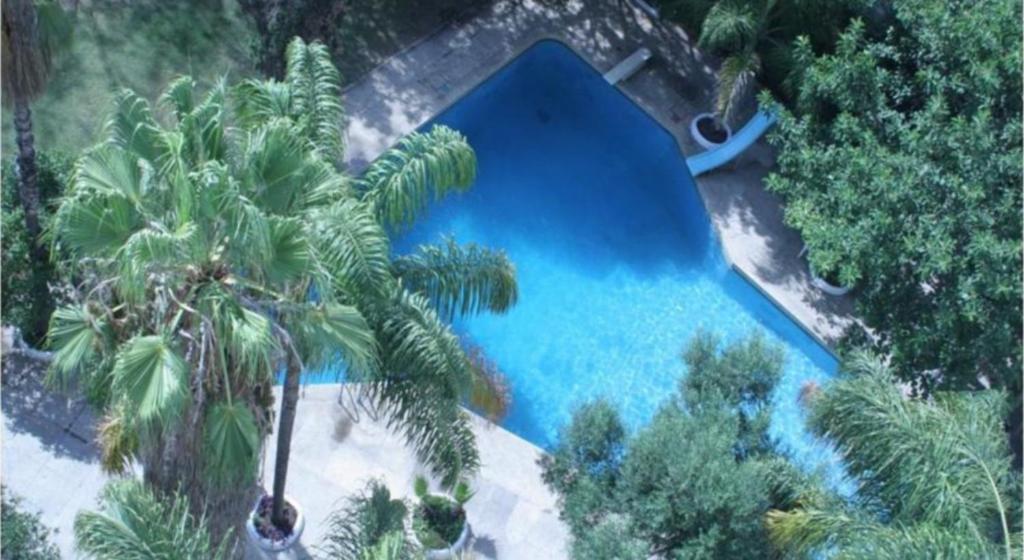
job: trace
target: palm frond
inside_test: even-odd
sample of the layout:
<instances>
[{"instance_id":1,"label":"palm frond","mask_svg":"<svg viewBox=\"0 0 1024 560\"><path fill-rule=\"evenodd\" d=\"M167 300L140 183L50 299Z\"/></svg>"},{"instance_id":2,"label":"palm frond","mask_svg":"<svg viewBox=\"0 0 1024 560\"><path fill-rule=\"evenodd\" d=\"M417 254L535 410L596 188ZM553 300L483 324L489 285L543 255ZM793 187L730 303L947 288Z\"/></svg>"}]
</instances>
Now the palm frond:
<instances>
[{"instance_id":1,"label":"palm frond","mask_svg":"<svg viewBox=\"0 0 1024 560\"><path fill-rule=\"evenodd\" d=\"M757 40L760 28L764 24L759 19L759 15L749 3L741 2L734 0L723 0L716 3L709 11L703 22L698 43L699 47L717 54L729 54L747 50L752 50Z\"/></svg>"},{"instance_id":2,"label":"palm frond","mask_svg":"<svg viewBox=\"0 0 1024 560\"><path fill-rule=\"evenodd\" d=\"M226 538L219 547L213 545L207 527L205 518L196 518L190 514L187 498L176 495L169 500L158 498L139 481L129 479L108 483L100 499L100 512L82 511L77 514L74 523L75 547L89 558L97 560L222 560L228 558Z\"/></svg>"},{"instance_id":3,"label":"palm frond","mask_svg":"<svg viewBox=\"0 0 1024 560\"><path fill-rule=\"evenodd\" d=\"M313 215L312 224L318 256L340 289L351 287L353 293L380 294L393 282L390 266L390 246L387 234L380 226L371 212L360 202L350 199L344 199Z\"/></svg>"},{"instance_id":4,"label":"palm frond","mask_svg":"<svg viewBox=\"0 0 1024 560\"><path fill-rule=\"evenodd\" d=\"M285 78L291 89L293 117L302 129L313 147L329 161L340 161L343 154L343 139L341 134L344 127L345 114L341 101L341 79L326 47L318 42L306 43L297 36L288 46L286 52L287 64Z\"/></svg>"},{"instance_id":5,"label":"palm frond","mask_svg":"<svg viewBox=\"0 0 1024 560\"><path fill-rule=\"evenodd\" d=\"M412 547L404 538L404 528L407 506L402 500L392 498L389 489L379 480L370 480L362 491L348 498L344 507L332 513L328 520L329 529L320 550L327 557L338 560L363 560L367 558L408 558ZM400 537L396 542L393 535ZM393 556L379 556L386 553Z\"/></svg>"},{"instance_id":6,"label":"palm frond","mask_svg":"<svg viewBox=\"0 0 1024 560\"><path fill-rule=\"evenodd\" d=\"M373 162L361 180L365 200L369 203L383 224L393 227L405 226L413 222L431 199L438 199L451 192L463 191L469 188L475 179L476 169L476 157L472 148L460 133L442 125L435 125L427 134L413 133L402 139L397 147L390 150Z\"/></svg>"},{"instance_id":7,"label":"palm frond","mask_svg":"<svg viewBox=\"0 0 1024 560\"><path fill-rule=\"evenodd\" d=\"M479 467L479 460L469 418L459 405L469 395L475 371L450 328L444 324L422 296L401 291L384 314L377 331L384 361L383 376L365 384L366 393L387 417L388 425L401 431L420 459L448 486L453 485L463 476Z\"/></svg>"},{"instance_id":8,"label":"palm frond","mask_svg":"<svg viewBox=\"0 0 1024 560\"><path fill-rule=\"evenodd\" d=\"M138 432L133 427L129 416L123 406L116 406L106 414L99 425L96 439L100 447L101 453L101 465L104 471L111 474L125 474L139 446Z\"/></svg>"},{"instance_id":9,"label":"palm frond","mask_svg":"<svg viewBox=\"0 0 1024 560\"><path fill-rule=\"evenodd\" d=\"M51 363L51 379L62 387L67 386L71 376L85 367L94 364L110 338L106 318L94 315L86 305L76 305L56 309L51 317L48 333L48 345L54 350L54 357Z\"/></svg>"},{"instance_id":10,"label":"palm frond","mask_svg":"<svg viewBox=\"0 0 1024 560\"><path fill-rule=\"evenodd\" d=\"M112 144L134 155L145 159L155 166L163 154L160 138L160 127L153 116L148 102L130 90L122 90L115 98L115 109L112 116L107 124L107 132Z\"/></svg>"},{"instance_id":11,"label":"palm frond","mask_svg":"<svg viewBox=\"0 0 1024 560\"><path fill-rule=\"evenodd\" d=\"M472 244L460 246L451 238L443 245L421 245L415 254L395 259L393 263L395 274L409 290L420 293L427 297L442 316L451 317L457 313L461 315L475 314L485 310L501 314L514 306L518 295L515 268L504 252L491 250Z\"/></svg>"},{"instance_id":12,"label":"palm frond","mask_svg":"<svg viewBox=\"0 0 1024 560\"><path fill-rule=\"evenodd\" d=\"M234 86L231 92L231 97L233 101L234 115L243 129L255 129L263 126L276 119L290 118L292 108L291 90L288 84L271 80L262 81L258 80L246 80Z\"/></svg>"},{"instance_id":13,"label":"palm frond","mask_svg":"<svg viewBox=\"0 0 1024 560\"><path fill-rule=\"evenodd\" d=\"M751 48L750 50L739 52L725 59L718 75L718 87L716 101L716 110L724 123L732 123L741 100L751 93L756 84L756 78L761 66L759 55Z\"/></svg>"},{"instance_id":14,"label":"palm frond","mask_svg":"<svg viewBox=\"0 0 1024 560\"><path fill-rule=\"evenodd\" d=\"M181 410L188 396L187 385L188 365L172 346L169 340L161 335L135 336L119 349L113 373L114 377L113 387L116 394L125 400L142 423L154 421L167 421L175 417Z\"/></svg>"},{"instance_id":15,"label":"palm frond","mask_svg":"<svg viewBox=\"0 0 1024 560\"><path fill-rule=\"evenodd\" d=\"M195 106L194 91L196 85L192 77L185 75L177 78L172 81L158 100L158 105L165 107L173 112L175 116L180 122L183 117L191 112Z\"/></svg>"},{"instance_id":16,"label":"palm frond","mask_svg":"<svg viewBox=\"0 0 1024 560\"><path fill-rule=\"evenodd\" d=\"M345 361L350 373L357 376L364 375L376 370L379 360L375 337L372 330L359 310L353 306L334 303L326 303L306 306L303 313L295 314L293 320L289 320L289 329L296 334L306 360L306 367L315 369L323 367L342 357Z\"/></svg>"},{"instance_id":17,"label":"palm frond","mask_svg":"<svg viewBox=\"0 0 1024 560\"><path fill-rule=\"evenodd\" d=\"M246 194L262 208L272 213L286 215L293 201L306 186L303 180L306 160L306 152L303 139L289 121L279 118L252 132L248 137L245 154L245 168L249 179L246 183Z\"/></svg>"},{"instance_id":18,"label":"palm frond","mask_svg":"<svg viewBox=\"0 0 1024 560\"><path fill-rule=\"evenodd\" d=\"M312 256L310 243L306 237L303 223L296 218L290 218L270 217L267 222L269 229L269 258L263 267L269 281L275 283L283 283L297 279L308 273L311 266Z\"/></svg>"},{"instance_id":19,"label":"palm frond","mask_svg":"<svg viewBox=\"0 0 1024 560\"><path fill-rule=\"evenodd\" d=\"M223 484L247 484L255 472L260 449L260 433L252 412L243 402L236 401L231 403L221 402L214 405L208 410L204 423L205 461L209 478L215 482Z\"/></svg>"}]
</instances>

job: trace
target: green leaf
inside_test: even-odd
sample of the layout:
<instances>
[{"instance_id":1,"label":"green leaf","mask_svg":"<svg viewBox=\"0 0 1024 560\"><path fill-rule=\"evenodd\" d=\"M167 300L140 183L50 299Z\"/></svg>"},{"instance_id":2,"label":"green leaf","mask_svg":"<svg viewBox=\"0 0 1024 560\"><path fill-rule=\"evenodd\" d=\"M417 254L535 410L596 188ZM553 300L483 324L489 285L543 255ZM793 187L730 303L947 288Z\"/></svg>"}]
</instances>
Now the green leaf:
<instances>
[{"instance_id":1,"label":"green leaf","mask_svg":"<svg viewBox=\"0 0 1024 560\"><path fill-rule=\"evenodd\" d=\"M327 48L319 42L307 43L297 36L287 47L286 56L287 63L285 78L291 90L293 118L304 132L304 137L329 161L340 161L343 155L343 132L345 115L342 103L341 80Z\"/></svg>"},{"instance_id":2,"label":"green leaf","mask_svg":"<svg viewBox=\"0 0 1024 560\"><path fill-rule=\"evenodd\" d=\"M93 363L102 347L107 334L105 320L101 317L94 317L85 306L69 306L56 309L51 317L48 335L48 344L54 351L54 358L50 368L60 386L66 386L70 375Z\"/></svg>"},{"instance_id":3,"label":"green leaf","mask_svg":"<svg viewBox=\"0 0 1024 560\"><path fill-rule=\"evenodd\" d=\"M428 298L442 316L451 317L457 313L461 315L475 314L485 310L502 314L514 305L518 296L515 268L504 252L491 250L472 244L460 246L452 239L448 239L446 245L425 245L418 247L416 254L398 258L393 263L395 274L410 291L419 292Z\"/></svg>"},{"instance_id":4,"label":"green leaf","mask_svg":"<svg viewBox=\"0 0 1024 560\"><path fill-rule=\"evenodd\" d=\"M270 257L265 266L268 281L275 283L281 283L298 278L307 273L312 262L312 257L308 240L305 235L304 224L297 218L284 218L272 217L268 219L270 247Z\"/></svg>"},{"instance_id":5,"label":"green leaf","mask_svg":"<svg viewBox=\"0 0 1024 560\"><path fill-rule=\"evenodd\" d=\"M206 462L208 473L212 480L223 483L244 484L254 478L256 464L259 457L260 441L259 429L249 408L243 402L219 403L209 408L204 425L205 434Z\"/></svg>"},{"instance_id":6,"label":"green leaf","mask_svg":"<svg viewBox=\"0 0 1024 560\"><path fill-rule=\"evenodd\" d=\"M115 97L115 110L107 125L108 132L112 143L138 158L144 158L156 166L164 151L160 137L160 127L153 117L148 102L130 90L123 90Z\"/></svg>"},{"instance_id":7,"label":"green leaf","mask_svg":"<svg viewBox=\"0 0 1024 560\"><path fill-rule=\"evenodd\" d=\"M114 368L114 392L126 400L141 422L159 421L166 422L172 419L181 411L188 397L187 379L189 366L172 347L168 339L162 335L135 336L120 348Z\"/></svg>"},{"instance_id":8,"label":"green leaf","mask_svg":"<svg viewBox=\"0 0 1024 560\"><path fill-rule=\"evenodd\" d=\"M452 192L466 191L476 179L476 156L471 146L460 133L442 125L435 125L427 134L413 133L402 139L397 147L390 150L373 162L361 180L364 196L379 217L381 222L391 227L408 226L423 211L431 199L438 199Z\"/></svg>"}]
</instances>

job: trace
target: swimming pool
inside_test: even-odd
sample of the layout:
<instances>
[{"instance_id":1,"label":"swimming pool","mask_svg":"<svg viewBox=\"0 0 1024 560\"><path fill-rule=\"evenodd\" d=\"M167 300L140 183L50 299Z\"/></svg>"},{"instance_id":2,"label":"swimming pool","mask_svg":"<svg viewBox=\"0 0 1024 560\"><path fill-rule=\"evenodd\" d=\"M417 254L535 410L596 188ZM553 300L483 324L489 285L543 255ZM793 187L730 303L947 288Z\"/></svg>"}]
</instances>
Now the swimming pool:
<instances>
[{"instance_id":1,"label":"swimming pool","mask_svg":"<svg viewBox=\"0 0 1024 560\"><path fill-rule=\"evenodd\" d=\"M833 357L725 262L695 184L671 135L563 44L542 40L430 122L448 125L464 133L478 155L478 180L470 192L441 201L394 244L399 254L450 235L461 243L472 242L505 250L517 267L520 293L519 304L506 315L484 315L458 321L455 328L481 347L508 377L514 402L503 426L541 447L550 447L577 404L602 396L616 404L632 429L648 421L662 401L675 391L683 369L680 354L685 343L701 328L717 334L725 341L738 340L759 329L786 349L785 375L776 391L772 432L800 463L814 467L835 463L834 453L806 433L797 395L804 380L825 381L838 367Z\"/></svg>"}]
</instances>

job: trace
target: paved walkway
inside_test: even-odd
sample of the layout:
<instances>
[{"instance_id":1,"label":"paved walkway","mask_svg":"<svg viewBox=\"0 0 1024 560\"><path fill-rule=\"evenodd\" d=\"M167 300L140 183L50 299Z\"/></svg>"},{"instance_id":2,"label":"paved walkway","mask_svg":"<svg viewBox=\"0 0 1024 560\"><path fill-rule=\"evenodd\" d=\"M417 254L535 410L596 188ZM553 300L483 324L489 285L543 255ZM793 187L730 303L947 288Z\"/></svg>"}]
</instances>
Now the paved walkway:
<instances>
[{"instance_id":1,"label":"paved walkway","mask_svg":"<svg viewBox=\"0 0 1024 560\"><path fill-rule=\"evenodd\" d=\"M322 540L327 528L325 522L329 515L342 504L345 497L362 489L370 478L382 479L394 495L412 499L415 476L426 473L399 437L364 414L356 422L338 405L339 385L312 385L304 388L294 429L287 492L303 505L307 521L298 554L279 555L283 558L306 558ZM555 498L541 482L537 461L541 452L536 446L474 415L474 428L483 465L472 485L477 493L466 506L473 537L471 548L479 559L521 560L554 560L567 557L568 530L559 519ZM264 487L272 487L276 442L272 438L264 456ZM267 558L251 551L248 559Z\"/></svg>"},{"instance_id":2,"label":"paved walkway","mask_svg":"<svg viewBox=\"0 0 1024 560\"><path fill-rule=\"evenodd\" d=\"M344 93L350 119L347 133L349 166L356 172L401 138L453 103L525 49L542 39L556 39L568 45L603 73L644 45L656 55L641 71L618 87L673 134L685 155L700 151L687 130L693 116L710 108L714 81L711 67L681 29L653 19L626 0L574 0L555 2L498 0L466 21L452 25L393 57ZM734 266L823 344L832 347L852 318L850 299L825 295L811 285L806 262L798 256L803 244L797 234L784 225L778 200L763 189L763 180L773 162L772 151L761 141L729 168L699 177L697 184L726 254Z\"/></svg>"}]
</instances>

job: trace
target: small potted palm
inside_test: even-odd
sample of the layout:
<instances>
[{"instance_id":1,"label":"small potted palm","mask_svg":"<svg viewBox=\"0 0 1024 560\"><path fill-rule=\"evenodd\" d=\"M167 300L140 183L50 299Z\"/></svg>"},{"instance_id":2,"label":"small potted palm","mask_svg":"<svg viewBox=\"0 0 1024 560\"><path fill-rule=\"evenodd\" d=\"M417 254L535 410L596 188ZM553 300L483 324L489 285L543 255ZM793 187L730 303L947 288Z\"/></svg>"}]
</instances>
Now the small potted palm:
<instances>
[{"instance_id":1,"label":"small potted palm","mask_svg":"<svg viewBox=\"0 0 1024 560\"><path fill-rule=\"evenodd\" d=\"M451 495L429 493L426 479L418 476L413 487L419 501L413 512L412 526L414 536L422 549L427 560L442 560L454 558L467 547L470 529L464 506L474 496L467 483L460 481L454 487Z\"/></svg>"}]
</instances>

